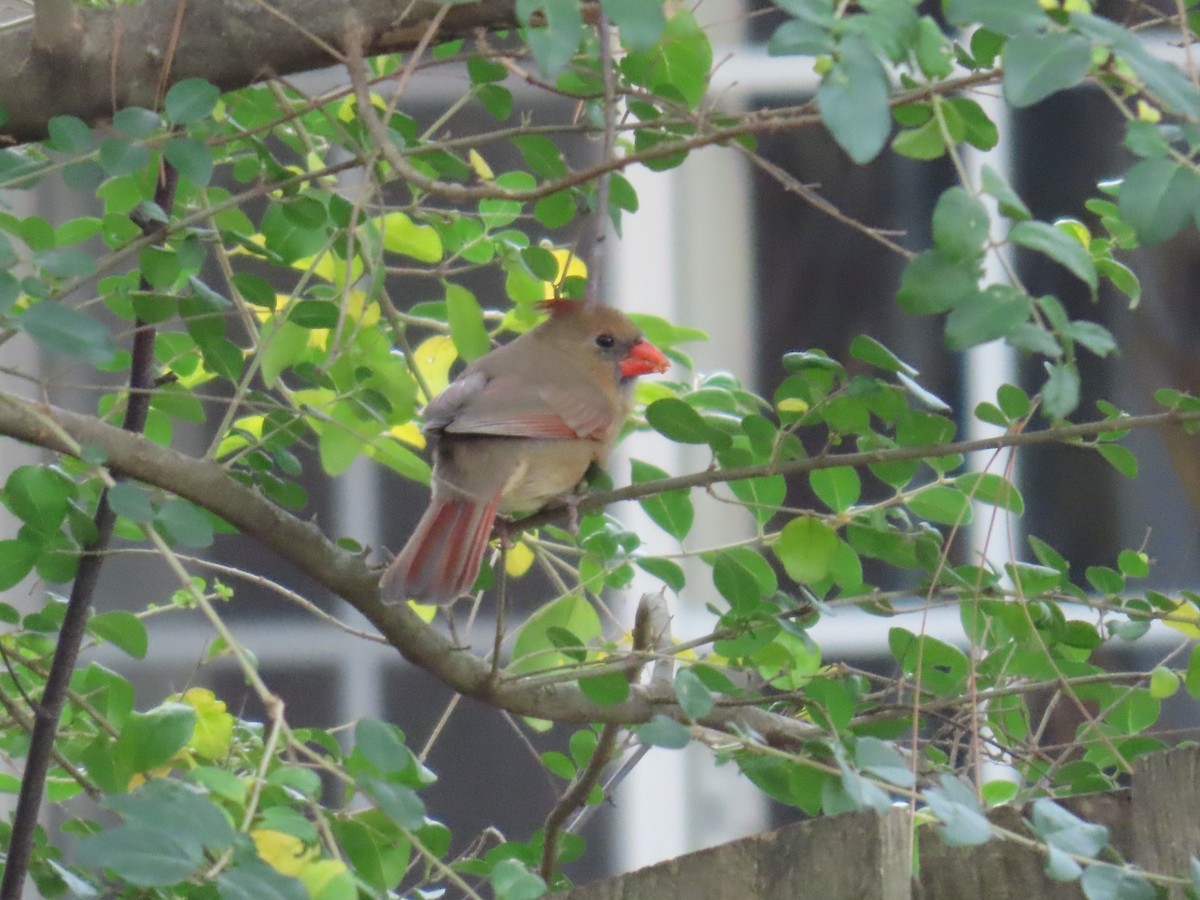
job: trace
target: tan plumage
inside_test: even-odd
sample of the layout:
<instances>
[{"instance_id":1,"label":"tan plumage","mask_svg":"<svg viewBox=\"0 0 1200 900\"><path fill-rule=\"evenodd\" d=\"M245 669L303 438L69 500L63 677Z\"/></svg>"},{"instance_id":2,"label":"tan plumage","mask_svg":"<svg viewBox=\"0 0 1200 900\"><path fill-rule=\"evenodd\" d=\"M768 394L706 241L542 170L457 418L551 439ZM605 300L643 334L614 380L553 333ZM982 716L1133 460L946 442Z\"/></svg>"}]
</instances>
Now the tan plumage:
<instances>
[{"instance_id":1,"label":"tan plumage","mask_svg":"<svg viewBox=\"0 0 1200 900\"><path fill-rule=\"evenodd\" d=\"M591 464L604 465L629 410L632 379L642 374L666 371L667 360L624 314L606 307L560 300L548 303L549 318L528 333L476 360L426 408L424 431L436 441L431 502L405 547L382 575L381 592L386 602L401 602L410 598L448 605L472 587L497 513L533 511L574 491Z\"/></svg>"}]
</instances>

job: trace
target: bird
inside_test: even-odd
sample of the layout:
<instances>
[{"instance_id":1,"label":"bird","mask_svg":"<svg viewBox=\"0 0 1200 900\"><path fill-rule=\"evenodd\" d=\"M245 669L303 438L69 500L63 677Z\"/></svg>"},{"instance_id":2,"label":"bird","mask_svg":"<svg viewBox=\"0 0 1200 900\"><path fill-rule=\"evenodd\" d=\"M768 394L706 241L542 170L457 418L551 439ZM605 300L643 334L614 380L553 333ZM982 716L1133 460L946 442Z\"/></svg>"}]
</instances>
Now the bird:
<instances>
[{"instance_id":1,"label":"bird","mask_svg":"<svg viewBox=\"0 0 1200 900\"><path fill-rule=\"evenodd\" d=\"M471 590L498 515L537 511L553 501L572 497L592 464L603 467L631 408L633 380L642 375L668 371L668 357L644 337L635 323L621 311L591 302L556 299L540 304L549 316L530 331L475 360L425 407L423 430L434 447L430 503L401 552L389 563L380 581L381 598L391 605L409 600L447 606Z\"/></svg>"}]
</instances>

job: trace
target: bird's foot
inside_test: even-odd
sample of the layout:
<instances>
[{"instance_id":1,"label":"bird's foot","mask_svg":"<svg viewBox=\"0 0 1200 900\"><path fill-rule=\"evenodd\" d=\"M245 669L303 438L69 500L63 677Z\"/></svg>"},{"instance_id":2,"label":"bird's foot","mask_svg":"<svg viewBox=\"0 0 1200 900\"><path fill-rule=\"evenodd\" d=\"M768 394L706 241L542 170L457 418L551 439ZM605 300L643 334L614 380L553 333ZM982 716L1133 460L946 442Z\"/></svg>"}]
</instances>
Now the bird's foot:
<instances>
[{"instance_id":1,"label":"bird's foot","mask_svg":"<svg viewBox=\"0 0 1200 900\"><path fill-rule=\"evenodd\" d=\"M578 537L579 533L580 520L579 515L579 506L581 502L586 495L583 491L577 490L569 494L564 499L564 506L566 514L566 527L571 535Z\"/></svg>"}]
</instances>

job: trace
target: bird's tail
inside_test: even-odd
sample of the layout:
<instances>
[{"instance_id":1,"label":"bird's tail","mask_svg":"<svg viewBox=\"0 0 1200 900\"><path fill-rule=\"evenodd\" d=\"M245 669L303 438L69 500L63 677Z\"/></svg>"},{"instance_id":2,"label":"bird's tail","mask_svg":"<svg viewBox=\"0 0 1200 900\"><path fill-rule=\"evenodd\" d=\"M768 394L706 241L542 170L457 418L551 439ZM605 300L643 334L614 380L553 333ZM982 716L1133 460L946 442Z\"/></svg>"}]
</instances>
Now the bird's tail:
<instances>
[{"instance_id":1,"label":"bird's tail","mask_svg":"<svg viewBox=\"0 0 1200 900\"><path fill-rule=\"evenodd\" d=\"M446 606L469 591L476 580L496 515L499 498L498 494L488 504L482 504L461 498L432 501L403 549L387 568L381 580L382 599L388 603L399 603L409 599Z\"/></svg>"}]
</instances>

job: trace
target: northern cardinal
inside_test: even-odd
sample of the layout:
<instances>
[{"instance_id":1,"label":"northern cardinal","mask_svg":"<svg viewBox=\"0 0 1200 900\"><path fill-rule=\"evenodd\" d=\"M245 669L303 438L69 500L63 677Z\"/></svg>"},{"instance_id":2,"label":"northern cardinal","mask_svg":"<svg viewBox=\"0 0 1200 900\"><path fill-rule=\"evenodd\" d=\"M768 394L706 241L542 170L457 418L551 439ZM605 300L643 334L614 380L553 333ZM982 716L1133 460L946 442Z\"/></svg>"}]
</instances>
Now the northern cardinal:
<instances>
[{"instance_id":1,"label":"northern cardinal","mask_svg":"<svg viewBox=\"0 0 1200 900\"><path fill-rule=\"evenodd\" d=\"M519 338L492 351L468 366L424 411L424 432L436 441L430 504L402 551L387 568L381 580L382 598L393 603L411 599L445 605L471 590L497 514L537 510L551 501L569 495L580 483L592 462L603 466L629 410L634 377L667 370L669 362L626 315L605 306L556 299L544 304L550 318Z\"/></svg>"}]
</instances>

